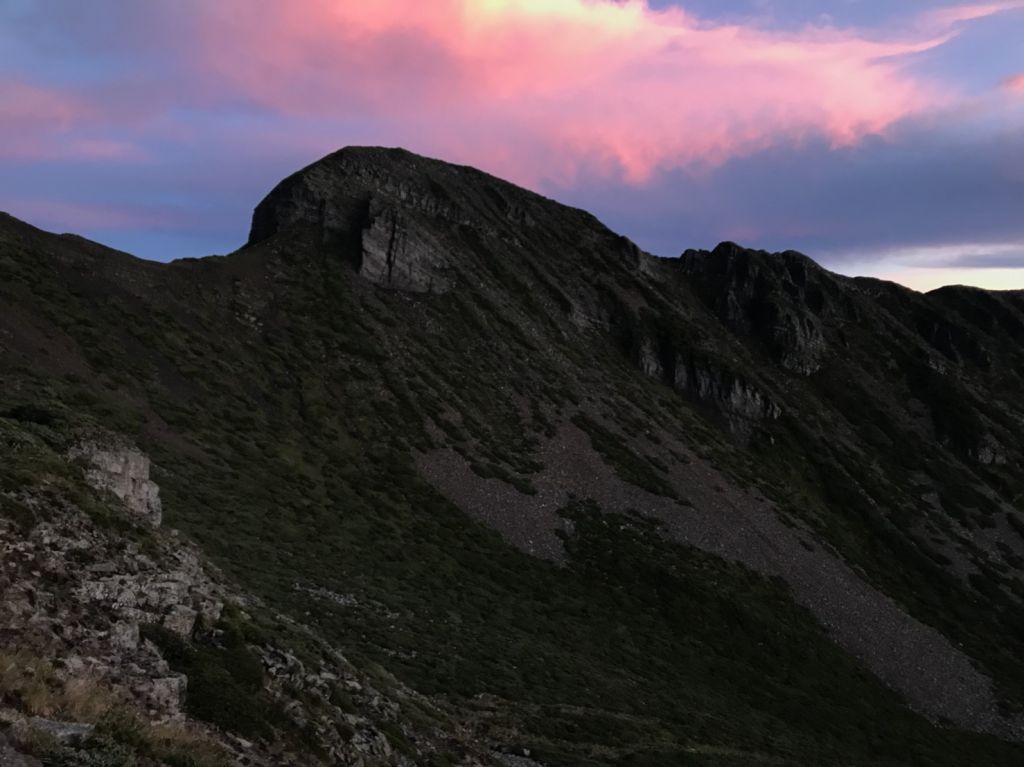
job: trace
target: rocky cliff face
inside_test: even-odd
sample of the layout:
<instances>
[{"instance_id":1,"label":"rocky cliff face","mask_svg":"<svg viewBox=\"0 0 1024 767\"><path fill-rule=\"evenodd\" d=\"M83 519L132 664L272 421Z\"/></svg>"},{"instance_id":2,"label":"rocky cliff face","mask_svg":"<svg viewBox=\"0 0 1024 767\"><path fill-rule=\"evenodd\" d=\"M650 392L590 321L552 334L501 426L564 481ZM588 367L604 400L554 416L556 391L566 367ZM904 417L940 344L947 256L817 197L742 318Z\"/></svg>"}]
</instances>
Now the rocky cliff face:
<instances>
[{"instance_id":1,"label":"rocky cliff face","mask_svg":"<svg viewBox=\"0 0 1024 767\"><path fill-rule=\"evenodd\" d=\"M68 456L73 460L80 460L88 467L85 473L86 479L94 488L111 492L132 512L148 525L159 527L161 520L161 509L158 486L149 479L149 458L134 446L110 444L102 446L94 441L86 440L73 447Z\"/></svg>"},{"instance_id":2,"label":"rocky cliff face","mask_svg":"<svg viewBox=\"0 0 1024 767\"><path fill-rule=\"evenodd\" d=\"M312 229L337 257L351 260L360 274L373 283L384 287L413 292L443 292L449 287L442 250L428 226L418 225L421 218L436 219L457 223L459 210L438 186L424 185L412 167L404 177L382 172L373 164L340 152L328 160L284 181L260 205L255 212L249 242L253 245L290 228ZM417 160L410 155L408 163L411 167Z\"/></svg>"},{"instance_id":3,"label":"rocky cliff face","mask_svg":"<svg viewBox=\"0 0 1024 767\"><path fill-rule=\"evenodd\" d=\"M722 243L713 252L688 250L679 257L678 267L687 277L700 297L736 334L760 341L782 368L806 376L823 368L829 354L843 347L842 324L854 318L834 275L829 274L803 255L793 252L778 254L759 253L742 248L732 243ZM826 323L831 325L835 337L830 344L824 329Z\"/></svg>"},{"instance_id":4,"label":"rocky cliff face","mask_svg":"<svg viewBox=\"0 0 1024 767\"><path fill-rule=\"evenodd\" d=\"M152 264L0 217L0 492L9 638L43 637L36 657L61 661L81 654L144 722L177 722L252 763L475 764L529 758L544 765L669 764L729 759L735 764L1018 765L1024 687L1022 466L1024 298L959 288L921 295L887 283L834 276L800 254L751 251L730 243L670 260L651 257L586 214L475 171L393 150L352 148L335 153L284 181L256 208L249 244L228 257ZM59 720L59 710L35 709L20 675L0 691L18 721ZM109 719L63 717L97 726L90 744L112 737Z\"/></svg>"},{"instance_id":5,"label":"rocky cliff face","mask_svg":"<svg viewBox=\"0 0 1024 767\"><path fill-rule=\"evenodd\" d=\"M571 210L470 168L432 161L401 150L362 149L339 151L283 181L258 206L253 216L248 245L256 245L288 231L311 233L336 258L350 262L370 282L385 287L412 292L444 292L452 286L455 274L468 266L462 257L452 264L447 254L475 251L478 257L482 255L481 242L498 241L503 249L516 249L523 244L522 234L551 224L560 213L578 220L598 236L618 239L584 212ZM638 265L642 260L640 252L630 244Z\"/></svg>"},{"instance_id":6,"label":"rocky cliff face","mask_svg":"<svg viewBox=\"0 0 1024 767\"><path fill-rule=\"evenodd\" d=\"M439 248L427 230L417 226L398 209L386 207L376 210L371 203L370 216L361 234L361 248L358 270L361 276L382 287L419 293L441 293L452 287L445 275L445 262Z\"/></svg>"}]
</instances>

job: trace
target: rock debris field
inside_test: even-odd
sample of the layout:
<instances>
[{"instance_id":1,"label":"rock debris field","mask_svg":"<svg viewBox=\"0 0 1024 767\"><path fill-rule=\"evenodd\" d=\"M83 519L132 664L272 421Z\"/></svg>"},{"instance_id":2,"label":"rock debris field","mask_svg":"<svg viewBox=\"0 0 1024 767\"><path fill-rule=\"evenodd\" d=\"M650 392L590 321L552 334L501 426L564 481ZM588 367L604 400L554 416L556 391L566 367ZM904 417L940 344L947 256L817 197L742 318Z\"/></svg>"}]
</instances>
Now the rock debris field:
<instances>
[{"instance_id":1,"label":"rock debris field","mask_svg":"<svg viewBox=\"0 0 1024 767\"><path fill-rule=\"evenodd\" d=\"M932 720L1016 740L1024 739L1024 721L1006 716L997 709L992 680L973 666L971 659L951 644L943 634L913 618L898 603L866 582L839 558L814 541L811 533L784 525L772 504L753 492L738 489L718 470L676 443L675 450L688 453L690 464L674 463L669 476L674 486L685 494L693 506L651 493L621 480L593 448L586 433L566 422L537 456L546 469L531 478L538 494L530 496L499 479L478 477L463 457L449 448L418 454L417 467L435 488L463 510L496 530L510 543L535 556L558 562L565 561L563 545L554 532L565 525L557 513L572 495L597 501L605 511L634 510L663 522L669 535L676 541L740 563L765 576L780 576L789 586L796 601L810 610L837 644L857 658L884 683L905 697L912 708Z\"/></svg>"}]
</instances>

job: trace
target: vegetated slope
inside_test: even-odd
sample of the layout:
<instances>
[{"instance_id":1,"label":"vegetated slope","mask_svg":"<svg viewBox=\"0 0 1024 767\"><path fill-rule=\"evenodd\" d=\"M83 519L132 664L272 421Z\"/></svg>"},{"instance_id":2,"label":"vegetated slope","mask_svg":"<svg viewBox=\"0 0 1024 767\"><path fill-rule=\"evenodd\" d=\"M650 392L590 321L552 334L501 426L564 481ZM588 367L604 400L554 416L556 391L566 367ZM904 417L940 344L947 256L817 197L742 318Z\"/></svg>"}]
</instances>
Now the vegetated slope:
<instances>
[{"instance_id":1,"label":"vegetated slope","mask_svg":"<svg viewBox=\"0 0 1024 767\"><path fill-rule=\"evenodd\" d=\"M148 477L147 459L137 449L94 425L70 432L38 410L0 419L0 509L0 738L0 763L7 767L40 767L40 763L72 766L131 767L164 764L174 767L225 767L230 764L302 766L312 763L404 765L412 758L427 764L447 764L453 756L476 765L493 761L443 712L377 668L358 669L317 635L245 593L233 590L175 530L159 529L159 489Z\"/></svg>"},{"instance_id":2,"label":"vegetated slope","mask_svg":"<svg viewBox=\"0 0 1024 767\"><path fill-rule=\"evenodd\" d=\"M729 244L667 260L649 256L593 218L475 171L392 150L347 148L284 180L256 209L249 245L229 256L153 265L73 237L48 235L11 219L0 222L0 412L19 423L44 420L60 433L89 420L128 436L151 454L167 521L198 543L239 587L308 626L359 664L377 663L445 705L489 748L529 750L549 764L1018 764L1023 684L1020 567L1024 553L1020 425L1024 295L953 287L922 296L889 283L837 277L798 253L766 254Z\"/></svg>"}]
</instances>

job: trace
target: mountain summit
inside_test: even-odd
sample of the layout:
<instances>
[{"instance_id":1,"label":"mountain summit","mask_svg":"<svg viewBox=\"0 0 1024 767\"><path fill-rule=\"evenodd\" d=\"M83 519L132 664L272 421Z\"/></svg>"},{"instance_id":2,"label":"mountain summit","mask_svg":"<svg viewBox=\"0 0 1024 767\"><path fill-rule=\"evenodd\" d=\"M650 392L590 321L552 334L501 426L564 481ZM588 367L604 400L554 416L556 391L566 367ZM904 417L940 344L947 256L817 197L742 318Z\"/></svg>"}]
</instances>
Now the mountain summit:
<instances>
[{"instance_id":1,"label":"mountain summit","mask_svg":"<svg viewBox=\"0 0 1024 767\"><path fill-rule=\"evenodd\" d=\"M520 239L543 241L544 231L583 234L598 240L617 238L589 214L562 205L471 168L420 157L401 149L347 148L326 157L281 182L255 209L248 245L261 243L275 236L293 236L299 231L353 264L363 276L380 285L415 292L443 292L451 287L449 280L457 265L450 262L453 257L464 259L472 249L474 238L500 242L514 254Z\"/></svg>"},{"instance_id":2,"label":"mountain summit","mask_svg":"<svg viewBox=\"0 0 1024 767\"><path fill-rule=\"evenodd\" d=\"M285 179L255 209L248 243L232 255L157 264L0 216L0 589L1 672L1 684L0 751L88 765L126 752L145 763L361 764L650 765L1020 765L1023 756L1024 444L1024 293L948 288L922 295L889 283L834 275L799 253L763 253L729 243L667 259L647 254L588 215L479 172L393 149L346 148ZM84 706L70 691L88 687L104 705ZM177 722L169 741L155 723Z\"/></svg>"}]
</instances>

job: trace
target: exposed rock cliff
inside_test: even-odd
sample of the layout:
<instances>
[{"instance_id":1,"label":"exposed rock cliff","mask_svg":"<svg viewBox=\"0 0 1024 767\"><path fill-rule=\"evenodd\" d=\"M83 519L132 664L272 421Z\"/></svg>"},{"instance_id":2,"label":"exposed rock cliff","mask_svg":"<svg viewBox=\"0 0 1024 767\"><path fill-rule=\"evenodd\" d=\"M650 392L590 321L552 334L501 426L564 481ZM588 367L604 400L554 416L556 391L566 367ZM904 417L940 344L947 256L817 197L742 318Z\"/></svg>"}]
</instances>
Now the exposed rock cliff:
<instances>
[{"instance_id":1,"label":"exposed rock cliff","mask_svg":"<svg viewBox=\"0 0 1024 767\"><path fill-rule=\"evenodd\" d=\"M803 375L809 375L821 369L836 346L826 339L823 321L832 319L840 349L842 340L841 323L836 323L846 309L842 292L835 283L835 278L805 256L794 252L770 254L748 250L731 243L723 243L712 251L687 250L679 257L678 268L688 276L697 294L735 333L760 341L784 368Z\"/></svg>"},{"instance_id":2,"label":"exposed rock cliff","mask_svg":"<svg viewBox=\"0 0 1024 767\"><path fill-rule=\"evenodd\" d=\"M149 479L150 462L148 457L134 446L109 441L103 442L89 438L74 446L69 453L70 459L83 461L87 467L85 474L87 481L96 489L109 491L122 501L128 509L152 527L159 527L162 517L158 486Z\"/></svg>"},{"instance_id":3,"label":"exposed rock cliff","mask_svg":"<svg viewBox=\"0 0 1024 767\"><path fill-rule=\"evenodd\" d=\"M445 292L451 285L445 274L445 261L428 230L418 227L399 210L387 207L376 211L371 203L370 216L361 234L361 251L358 272L365 278L383 287L414 292L438 293Z\"/></svg>"}]
</instances>

